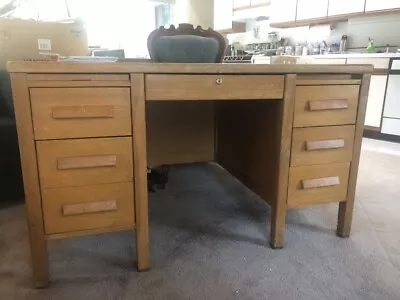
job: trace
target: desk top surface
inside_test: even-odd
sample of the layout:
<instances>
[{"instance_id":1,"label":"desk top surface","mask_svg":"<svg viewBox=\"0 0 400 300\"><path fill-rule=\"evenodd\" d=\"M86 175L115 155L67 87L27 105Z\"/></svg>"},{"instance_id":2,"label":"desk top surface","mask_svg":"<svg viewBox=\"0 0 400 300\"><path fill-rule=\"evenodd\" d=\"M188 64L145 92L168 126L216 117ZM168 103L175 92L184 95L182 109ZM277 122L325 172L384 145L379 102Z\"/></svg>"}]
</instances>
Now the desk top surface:
<instances>
[{"instance_id":1,"label":"desk top surface","mask_svg":"<svg viewBox=\"0 0 400 300\"><path fill-rule=\"evenodd\" d=\"M258 64L190 64L182 63L178 64L164 63L138 62L104 62L100 63L66 62L32 62L17 61L8 63L7 68L8 72L13 73L132 73L189 74L291 74L312 74L321 73L330 74L334 73L349 74L356 74L373 73L373 65L307 65L285 64L274 64L270 65Z\"/></svg>"}]
</instances>

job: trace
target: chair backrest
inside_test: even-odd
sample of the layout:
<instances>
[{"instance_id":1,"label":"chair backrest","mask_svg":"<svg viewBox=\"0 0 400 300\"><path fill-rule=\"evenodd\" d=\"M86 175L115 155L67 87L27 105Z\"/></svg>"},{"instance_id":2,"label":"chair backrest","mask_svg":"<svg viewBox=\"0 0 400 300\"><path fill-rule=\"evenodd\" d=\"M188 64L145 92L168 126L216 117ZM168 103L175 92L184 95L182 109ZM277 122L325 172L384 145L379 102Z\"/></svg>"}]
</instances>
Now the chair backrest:
<instances>
[{"instance_id":1,"label":"chair backrest","mask_svg":"<svg viewBox=\"0 0 400 300\"><path fill-rule=\"evenodd\" d=\"M219 63L223 60L226 48L226 42L224 37L219 33L210 28L205 30L198 26L195 28L190 24L182 23L176 28L172 24L168 30L162 26L151 33L148 38L147 45L150 56L154 62L177 63Z\"/></svg>"}]
</instances>

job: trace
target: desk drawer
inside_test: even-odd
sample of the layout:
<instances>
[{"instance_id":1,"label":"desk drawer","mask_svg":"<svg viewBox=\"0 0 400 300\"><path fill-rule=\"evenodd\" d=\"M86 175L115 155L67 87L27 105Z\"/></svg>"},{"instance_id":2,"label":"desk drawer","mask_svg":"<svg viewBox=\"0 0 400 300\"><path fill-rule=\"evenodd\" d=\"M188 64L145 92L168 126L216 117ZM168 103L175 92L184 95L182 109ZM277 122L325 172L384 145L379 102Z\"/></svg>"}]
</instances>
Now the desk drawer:
<instances>
[{"instance_id":1,"label":"desk drawer","mask_svg":"<svg viewBox=\"0 0 400 300\"><path fill-rule=\"evenodd\" d=\"M131 121L130 88L31 88L30 93L35 140L90 137L131 135Z\"/></svg>"},{"instance_id":2,"label":"desk drawer","mask_svg":"<svg viewBox=\"0 0 400 300\"><path fill-rule=\"evenodd\" d=\"M146 100L223 100L258 99L279 99L283 98L284 82L284 76L276 75L181 75L146 75Z\"/></svg>"},{"instance_id":3,"label":"desk drawer","mask_svg":"<svg viewBox=\"0 0 400 300\"><path fill-rule=\"evenodd\" d=\"M336 126L301 128L294 128L293 133L291 155L291 166L322 164L341 162L349 162L352 160L355 126L350 124L347 126Z\"/></svg>"},{"instance_id":4,"label":"desk drawer","mask_svg":"<svg viewBox=\"0 0 400 300\"><path fill-rule=\"evenodd\" d=\"M52 189L46 189L42 191L42 203L43 209L45 230L46 234L51 234L58 233L102 228L129 225L134 225L134 205L133 182L128 183L122 183L77 187L72 187Z\"/></svg>"},{"instance_id":5,"label":"desk drawer","mask_svg":"<svg viewBox=\"0 0 400 300\"><path fill-rule=\"evenodd\" d=\"M324 165L307 166L295 167L291 167L289 173L288 202L288 207L292 208L325 203L346 201L347 195L347 191L349 172L350 162L346 163Z\"/></svg>"},{"instance_id":6,"label":"desk drawer","mask_svg":"<svg viewBox=\"0 0 400 300\"><path fill-rule=\"evenodd\" d=\"M107 138L68 140L50 141L42 141L36 142L40 180L42 189L72 186L80 186L107 183L128 182L133 181L132 150L132 140L129 136L124 138Z\"/></svg>"},{"instance_id":7,"label":"desk drawer","mask_svg":"<svg viewBox=\"0 0 400 300\"><path fill-rule=\"evenodd\" d=\"M333 85L329 86L297 86L296 89L295 110L294 119L294 127L322 126L327 125L336 125L355 124L358 104L359 87L358 85L338 86Z\"/></svg>"}]
</instances>

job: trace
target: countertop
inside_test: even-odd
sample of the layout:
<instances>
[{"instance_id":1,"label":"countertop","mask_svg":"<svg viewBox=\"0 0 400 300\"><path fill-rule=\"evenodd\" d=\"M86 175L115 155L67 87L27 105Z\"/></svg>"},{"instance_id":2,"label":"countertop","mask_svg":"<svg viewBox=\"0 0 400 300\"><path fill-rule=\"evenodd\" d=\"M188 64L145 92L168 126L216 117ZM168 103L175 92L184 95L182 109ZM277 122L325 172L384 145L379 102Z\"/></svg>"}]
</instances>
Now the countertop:
<instances>
[{"instance_id":1,"label":"countertop","mask_svg":"<svg viewBox=\"0 0 400 300\"><path fill-rule=\"evenodd\" d=\"M134 73L183 74L187 73L196 74L286 74L339 73L373 73L373 65L318 65L274 64L270 65L264 64L208 64L164 63L112 62L92 62L90 63L84 62L20 62L8 62L7 67L8 72L13 73Z\"/></svg>"},{"instance_id":2,"label":"countertop","mask_svg":"<svg viewBox=\"0 0 400 300\"><path fill-rule=\"evenodd\" d=\"M311 55L307 57L318 58L393 58L400 57L400 53L346 53L342 54L336 54L316 55Z\"/></svg>"},{"instance_id":3,"label":"countertop","mask_svg":"<svg viewBox=\"0 0 400 300\"><path fill-rule=\"evenodd\" d=\"M298 58L308 59L306 58L323 59L338 59L343 58L341 59L352 58L366 58L364 59L371 58L400 58L400 53L344 53L342 54L332 54L316 55L298 56L294 56ZM256 55L253 56L254 59L270 59L270 56Z\"/></svg>"}]
</instances>

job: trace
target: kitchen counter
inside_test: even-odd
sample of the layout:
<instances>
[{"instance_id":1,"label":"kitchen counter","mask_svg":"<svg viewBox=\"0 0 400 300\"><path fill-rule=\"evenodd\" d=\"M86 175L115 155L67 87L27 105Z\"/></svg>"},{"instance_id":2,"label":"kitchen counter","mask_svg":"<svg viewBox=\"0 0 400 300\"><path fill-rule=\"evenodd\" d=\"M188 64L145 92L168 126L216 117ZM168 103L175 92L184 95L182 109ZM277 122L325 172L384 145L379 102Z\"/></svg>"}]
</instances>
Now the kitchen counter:
<instances>
[{"instance_id":1,"label":"kitchen counter","mask_svg":"<svg viewBox=\"0 0 400 300\"><path fill-rule=\"evenodd\" d=\"M400 53L345 53L341 54L333 54L313 55L299 56L295 56L293 57L300 58L305 58L326 59L330 59L351 58L396 58L400 57ZM253 58L260 59L270 59L270 56L256 55L254 55Z\"/></svg>"},{"instance_id":2,"label":"kitchen counter","mask_svg":"<svg viewBox=\"0 0 400 300\"><path fill-rule=\"evenodd\" d=\"M314 55L309 55L308 57L317 58L393 58L400 57L400 53L344 53L342 54L334 54ZM308 56L300 56L302 57L306 57Z\"/></svg>"}]
</instances>

